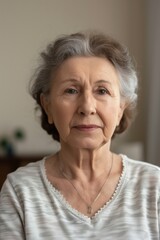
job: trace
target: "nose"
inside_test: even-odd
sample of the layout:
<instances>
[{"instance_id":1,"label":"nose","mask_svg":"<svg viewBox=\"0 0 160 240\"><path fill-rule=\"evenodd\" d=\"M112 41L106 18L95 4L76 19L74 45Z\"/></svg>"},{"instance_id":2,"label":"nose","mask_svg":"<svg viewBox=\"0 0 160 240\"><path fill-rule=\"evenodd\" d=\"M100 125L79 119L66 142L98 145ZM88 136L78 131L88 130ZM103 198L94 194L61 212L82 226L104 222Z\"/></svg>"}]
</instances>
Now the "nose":
<instances>
[{"instance_id":1,"label":"nose","mask_svg":"<svg viewBox=\"0 0 160 240\"><path fill-rule=\"evenodd\" d=\"M96 112L96 101L92 93L88 91L85 92L85 94L84 92L80 98L79 106L78 109L78 113L85 116L90 115L94 115Z\"/></svg>"}]
</instances>

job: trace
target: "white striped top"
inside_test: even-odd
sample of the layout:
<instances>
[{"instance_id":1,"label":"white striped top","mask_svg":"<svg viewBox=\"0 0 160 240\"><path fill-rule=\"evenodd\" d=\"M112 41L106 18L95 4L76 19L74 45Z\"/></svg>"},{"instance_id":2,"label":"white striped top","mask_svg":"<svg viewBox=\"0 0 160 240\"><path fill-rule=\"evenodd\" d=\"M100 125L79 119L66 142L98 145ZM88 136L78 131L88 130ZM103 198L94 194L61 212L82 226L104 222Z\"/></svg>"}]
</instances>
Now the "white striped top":
<instances>
[{"instance_id":1,"label":"white striped top","mask_svg":"<svg viewBox=\"0 0 160 240\"><path fill-rule=\"evenodd\" d=\"M53 187L47 179L44 165L45 159L35 163L31 163L24 167L20 168L13 173L9 174L3 186L0 197L0 240L43 240L41 239L52 240L66 239L73 240L99 240L111 240L115 239L124 240L160 240L160 168L146 163L132 160L122 154L124 169L123 174L119 182L117 189L112 198L94 217L90 218L80 213L69 205L60 192Z\"/></svg>"}]
</instances>

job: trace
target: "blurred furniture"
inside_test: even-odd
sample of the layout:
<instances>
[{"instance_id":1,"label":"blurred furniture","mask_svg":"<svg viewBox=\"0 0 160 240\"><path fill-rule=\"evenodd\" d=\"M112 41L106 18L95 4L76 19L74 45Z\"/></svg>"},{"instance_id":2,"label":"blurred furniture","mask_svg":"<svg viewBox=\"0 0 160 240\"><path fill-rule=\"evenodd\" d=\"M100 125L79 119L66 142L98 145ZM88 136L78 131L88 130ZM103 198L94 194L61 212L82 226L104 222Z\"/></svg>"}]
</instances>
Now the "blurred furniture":
<instances>
[{"instance_id":1,"label":"blurred furniture","mask_svg":"<svg viewBox=\"0 0 160 240\"><path fill-rule=\"evenodd\" d=\"M20 156L6 157L0 156L0 190L8 174L14 171L19 167L23 166L31 162L34 162L42 159L44 157L42 156Z\"/></svg>"}]
</instances>

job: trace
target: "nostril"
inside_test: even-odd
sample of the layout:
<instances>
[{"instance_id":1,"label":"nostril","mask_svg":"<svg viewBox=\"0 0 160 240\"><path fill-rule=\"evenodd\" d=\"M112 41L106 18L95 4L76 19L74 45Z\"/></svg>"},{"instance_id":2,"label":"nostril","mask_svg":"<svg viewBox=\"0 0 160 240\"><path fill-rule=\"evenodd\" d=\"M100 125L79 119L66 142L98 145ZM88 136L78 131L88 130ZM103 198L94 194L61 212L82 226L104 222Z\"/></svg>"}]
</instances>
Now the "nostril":
<instances>
[{"instance_id":1,"label":"nostril","mask_svg":"<svg viewBox=\"0 0 160 240\"><path fill-rule=\"evenodd\" d=\"M94 115L95 113L95 111L80 111L79 114L83 116L90 115Z\"/></svg>"},{"instance_id":2,"label":"nostril","mask_svg":"<svg viewBox=\"0 0 160 240\"><path fill-rule=\"evenodd\" d=\"M85 115L85 113L81 111L80 114L81 115Z\"/></svg>"}]
</instances>

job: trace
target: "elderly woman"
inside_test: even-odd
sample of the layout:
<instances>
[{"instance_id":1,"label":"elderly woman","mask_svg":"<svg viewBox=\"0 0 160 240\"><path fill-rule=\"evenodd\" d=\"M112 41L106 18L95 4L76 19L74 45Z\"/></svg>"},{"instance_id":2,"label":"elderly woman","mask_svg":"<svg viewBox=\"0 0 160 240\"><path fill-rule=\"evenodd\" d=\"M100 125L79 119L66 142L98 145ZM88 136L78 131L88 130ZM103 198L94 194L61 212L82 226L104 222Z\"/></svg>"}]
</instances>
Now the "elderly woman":
<instances>
[{"instance_id":1,"label":"elderly woman","mask_svg":"<svg viewBox=\"0 0 160 240\"><path fill-rule=\"evenodd\" d=\"M97 33L77 33L75 34L62 36L48 46L46 51L41 54L42 62L35 75L31 88L31 92L41 111L41 125L54 139L60 142L61 148L56 154L46 157L42 160L28 165L9 175L2 189L0 203L0 239L28 240L79 239L123 239L131 240L146 239L160 239L160 203L159 199L160 189L160 168L143 162L135 161L123 155L118 155L110 151L112 137L118 134L124 132L129 126L134 114L137 100L137 77L130 57L126 48L116 41L107 36Z\"/></svg>"}]
</instances>

